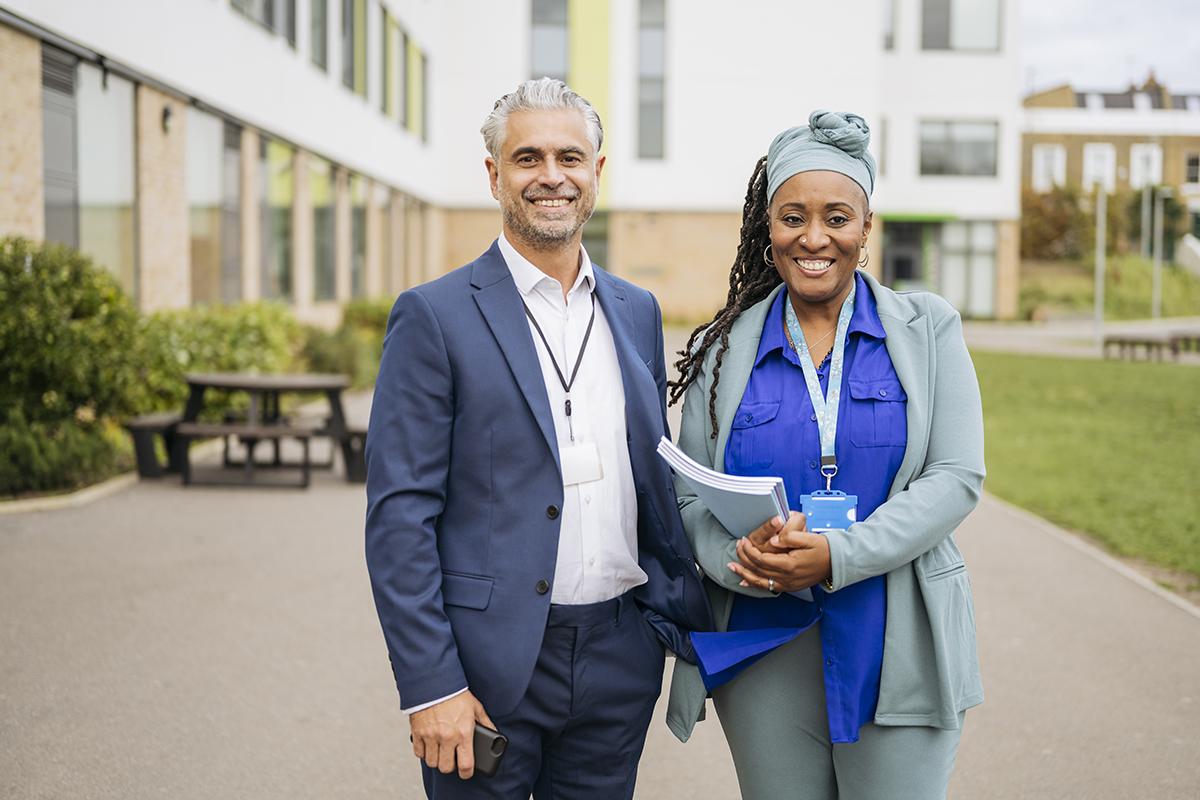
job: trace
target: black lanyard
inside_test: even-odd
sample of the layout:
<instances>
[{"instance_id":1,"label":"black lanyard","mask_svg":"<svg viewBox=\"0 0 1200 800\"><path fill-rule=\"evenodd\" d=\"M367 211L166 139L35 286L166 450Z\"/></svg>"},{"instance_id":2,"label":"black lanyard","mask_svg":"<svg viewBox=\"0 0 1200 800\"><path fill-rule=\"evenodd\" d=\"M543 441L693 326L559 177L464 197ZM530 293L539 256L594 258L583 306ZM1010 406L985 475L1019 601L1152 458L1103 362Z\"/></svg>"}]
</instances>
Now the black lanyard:
<instances>
[{"instance_id":1,"label":"black lanyard","mask_svg":"<svg viewBox=\"0 0 1200 800\"><path fill-rule=\"evenodd\" d=\"M595 319L596 307L595 293L593 289L591 294L592 304L591 314L569 381L564 376L555 358L552 350L540 326L528 307L522 300L525 313L539 335L545 347L564 392L567 396L565 402L565 414L567 418L571 442L575 441L571 417L572 413L571 401L569 395L582 361L590 336Z\"/></svg>"}]
</instances>

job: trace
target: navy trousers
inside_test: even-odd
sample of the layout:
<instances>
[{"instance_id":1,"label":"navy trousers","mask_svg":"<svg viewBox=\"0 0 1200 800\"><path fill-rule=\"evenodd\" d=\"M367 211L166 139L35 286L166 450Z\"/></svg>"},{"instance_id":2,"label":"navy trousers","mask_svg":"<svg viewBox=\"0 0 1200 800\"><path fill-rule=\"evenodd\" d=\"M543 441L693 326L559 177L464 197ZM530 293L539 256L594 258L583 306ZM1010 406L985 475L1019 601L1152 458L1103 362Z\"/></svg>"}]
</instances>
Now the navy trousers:
<instances>
[{"instance_id":1,"label":"navy trousers","mask_svg":"<svg viewBox=\"0 0 1200 800\"><path fill-rule=\"evenodd\" d=\"M665 649L628 594L612 600L579 606L552 605L545 635L529 688L515 710L502 718L492 714L492 721L510 741L498 772L491 779L477 775L467 782L423 765L424 786L430 800L471 800L486 798L553 800L614 800L633 797L636 774L652 712L661 688Z\"/></svg>"}]
</instances>

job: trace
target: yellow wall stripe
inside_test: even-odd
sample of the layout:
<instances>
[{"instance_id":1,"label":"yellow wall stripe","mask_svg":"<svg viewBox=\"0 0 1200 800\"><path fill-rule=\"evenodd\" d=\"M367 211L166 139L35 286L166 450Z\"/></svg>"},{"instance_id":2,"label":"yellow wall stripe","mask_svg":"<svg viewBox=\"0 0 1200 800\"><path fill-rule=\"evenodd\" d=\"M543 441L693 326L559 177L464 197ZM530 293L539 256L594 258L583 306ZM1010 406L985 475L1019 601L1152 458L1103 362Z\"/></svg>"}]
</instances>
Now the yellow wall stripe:
<instances>
[{"instance_id":1,"label":"yellow wall stripe","mask_svg":"<svg viewBox=\"0 0 1200 800\"><path fill-rule=\"evenodd\" d=\"M610 73L610 0L568 0L568 82L570 87L587 99L599 113L602 123L607 123L609 119ZM597 207L602 210L607 207L607 179L603 179ZM605 146L601 152L606 152L610 149Z\"/></svg>"}]
</instances>

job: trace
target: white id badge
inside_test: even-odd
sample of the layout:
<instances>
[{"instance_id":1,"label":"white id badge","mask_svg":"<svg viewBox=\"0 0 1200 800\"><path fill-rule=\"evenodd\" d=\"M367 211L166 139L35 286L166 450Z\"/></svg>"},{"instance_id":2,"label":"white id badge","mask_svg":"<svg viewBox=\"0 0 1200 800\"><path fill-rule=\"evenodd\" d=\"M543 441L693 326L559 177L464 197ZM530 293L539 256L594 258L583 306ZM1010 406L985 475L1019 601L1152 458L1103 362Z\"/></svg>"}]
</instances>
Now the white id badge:
<instances>
[{"instance_id":1,"label":"white id badge","mask_svg":"<svg viewBox=\"0 0 1200 800\"><path fill-rule=\"evenodd\" d=\"M595 442L589 441L578 441L569 445L560 447L560 458L564 487L598 480L602 479L602 468L598 448Z\"/></svg>"}]
</instances>

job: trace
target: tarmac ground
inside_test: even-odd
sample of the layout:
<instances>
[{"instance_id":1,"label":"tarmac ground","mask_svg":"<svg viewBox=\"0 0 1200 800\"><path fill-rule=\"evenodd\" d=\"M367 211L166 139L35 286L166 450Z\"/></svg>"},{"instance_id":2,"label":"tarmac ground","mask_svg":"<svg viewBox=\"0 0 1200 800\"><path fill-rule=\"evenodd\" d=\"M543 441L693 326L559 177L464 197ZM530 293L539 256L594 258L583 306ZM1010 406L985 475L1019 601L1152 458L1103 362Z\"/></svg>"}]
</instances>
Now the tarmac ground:
<instances>
[{"instance_id":1,"label":"tarmac ground","mask_svg":"<svg viewBox=\"0 0 1200 800\"><path fill-rule=\"evenodd\" d=\"M408 798L424 797L371 598L363 556L364 489L319 471L310 490L181 487L176 480L147 481L78 507L0 515L0 797L17 799ZM1099 552L1080 538L989 496L957 533L973 582L986 703L969 713L950 797L971 800L1144 797L1189 800L1200 796L1200 611ZM637 798L737 798L737 783L718 721L712 712L685 746L667 732L660 702L640 770Z\"/></svg>"}]
</instances>

